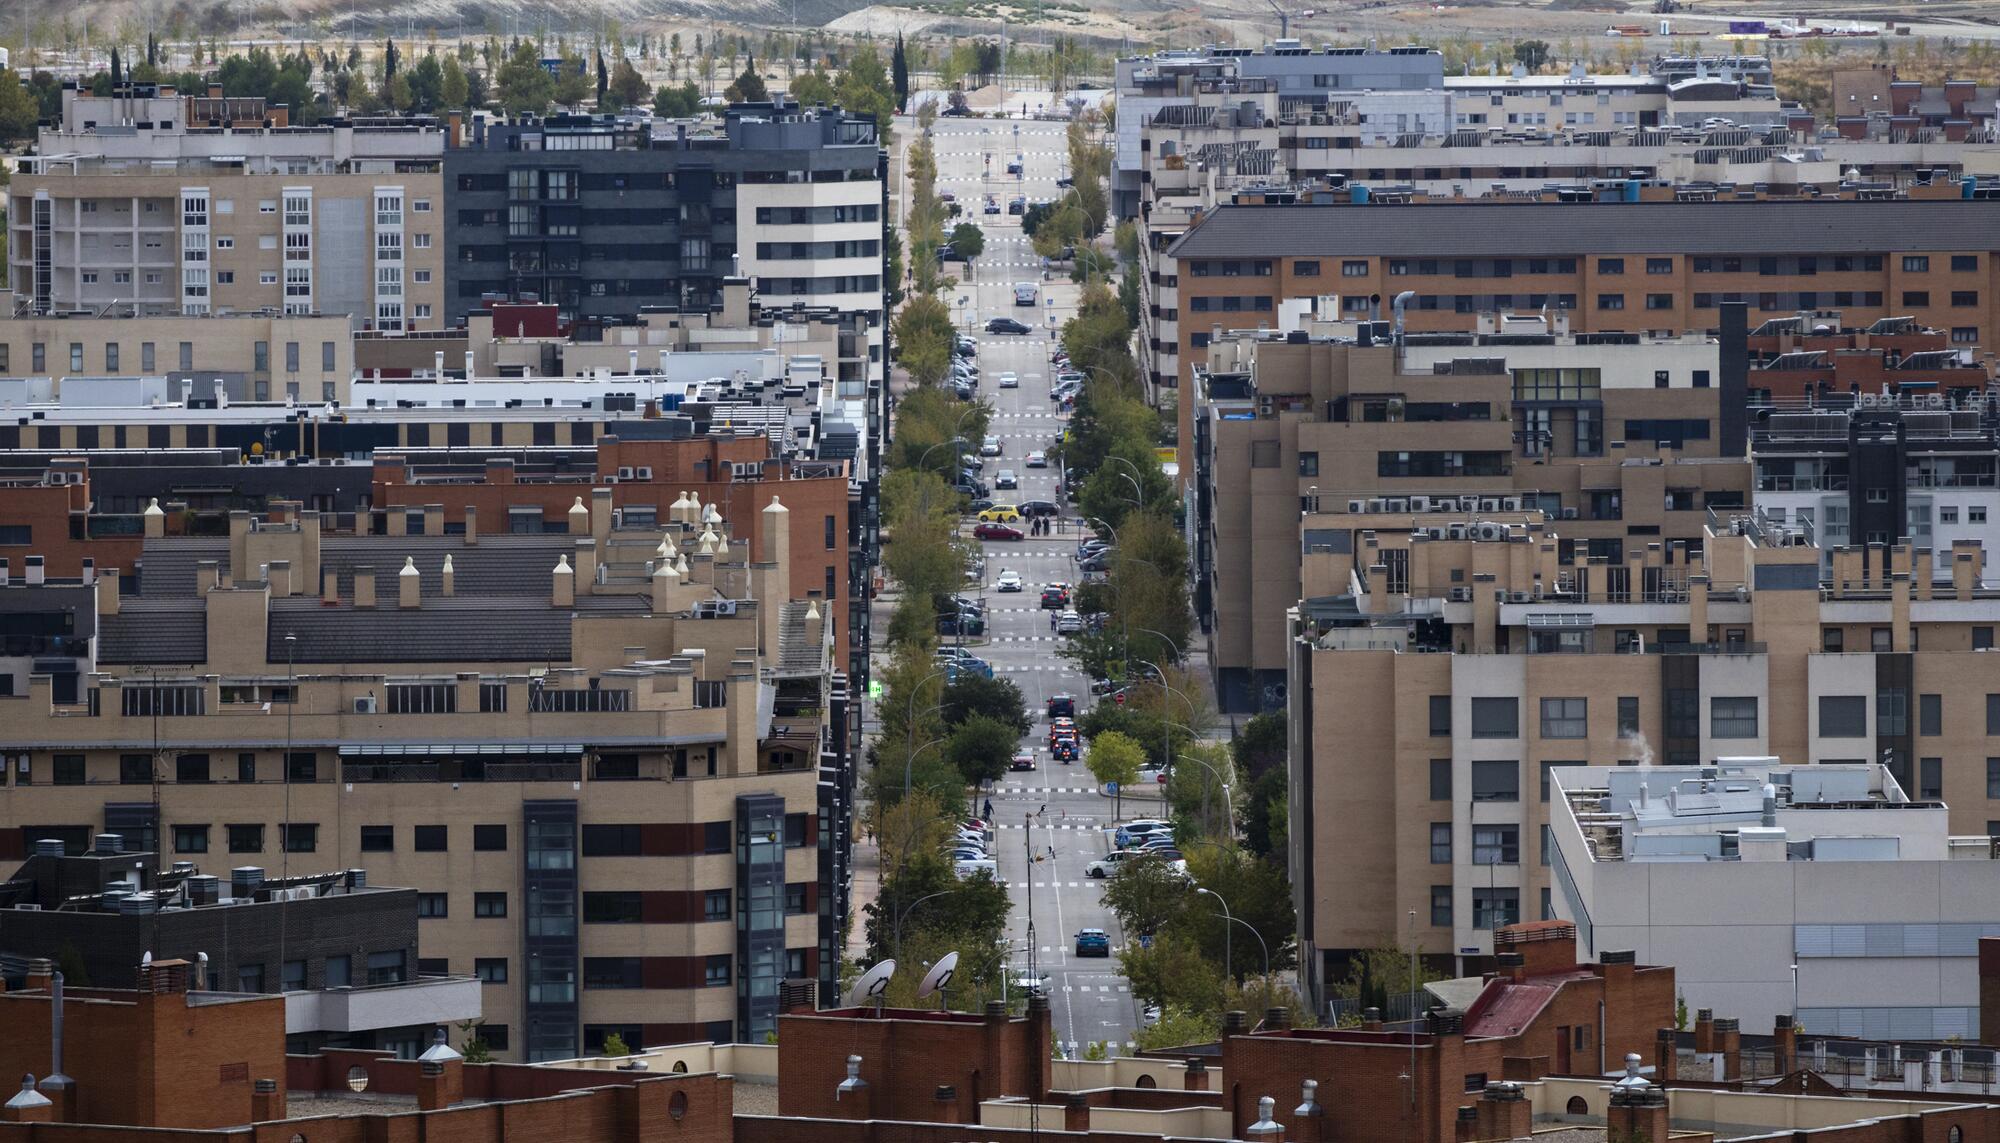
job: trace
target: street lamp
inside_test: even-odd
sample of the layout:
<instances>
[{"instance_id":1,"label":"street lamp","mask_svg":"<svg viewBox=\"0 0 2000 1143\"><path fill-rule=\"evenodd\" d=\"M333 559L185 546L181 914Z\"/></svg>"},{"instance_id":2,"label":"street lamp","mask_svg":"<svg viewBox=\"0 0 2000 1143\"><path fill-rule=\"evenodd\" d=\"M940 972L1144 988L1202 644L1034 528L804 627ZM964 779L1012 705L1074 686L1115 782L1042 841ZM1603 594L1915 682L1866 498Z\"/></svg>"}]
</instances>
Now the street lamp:
<instances>
[{"instance_id":1,"label":"street lamp","mask_svg":"<svg viewBox=\"0 0 2000 1143\"><path fill-rule=\"evenodd\" d=\"M903 922L914 908L926 901L957 891L961 886L953 887L927 894L911 902L897 912L892 928L892 957L900 960L900 935Z\"/></svg>"},{"instance_id":2,"label":"street lamp","mask_svg":"<svg viewBox=\"0 0 2000 1143\"><path fill-rule=\"evenodd\" d=\"M1142 627L1138 629L1141 633L1152 635L1163 640L1174 652L1174 662L1178 664L1185 659L1185 655L1176 641L1163 633L1155 630ZM1192 703L1189 708L1192 714Z\"/></svg>"},{"instance_id":3,"label":"street lamp","mask_svg":"<svg viewBox=\"0 0 2000 1143\"><path fill-rule=\"evenodd\" d=\"M1225 898L1213 890L1205 887L1198 887L1195 894L1213 896L1221 905L1226 922L1232 924L1243 923L1258 935L1260 946L1264 946L1264 961L1265 975L1269 976L1268 949L1260 933L1246 922L1240 922L1233 917ZM1233 970L1233 940L1225 930L1225 976L1234 981Z\"/></svg>"},{"instance_id":4,"label":"street lamp","mask_svg":"<svg viewBox=\"0 0 2000 1143\"><path fill-rule=\"evenodd\" d=\"M941 678L947 678L949 671L940 670L928 674L913 687L906 705L906 757L904 797L908 798L911 787L911 761L914 756L914 702L917 695L930 680Z\"/></svg>"},{"instance_id":5,"label":"street lamp","mask_svg":"<svg viewBox=\"0 0 2000 1143\"><path fill-rule=\"evenodd\" d=\"M1184 755L1183 761L1191 761L1207 770L1216 780L1225 796L1225 810L1230 834L1233 838L1233 802L1231 796L1231 784L1216 768L1199 757ZM1192 736L1192 730L1183 724L1169 722L1167 726L1187 729ZM1207 814L1207 793L1204 789L1203 817L1205 822Z\"/></svg>"}]
</instances>

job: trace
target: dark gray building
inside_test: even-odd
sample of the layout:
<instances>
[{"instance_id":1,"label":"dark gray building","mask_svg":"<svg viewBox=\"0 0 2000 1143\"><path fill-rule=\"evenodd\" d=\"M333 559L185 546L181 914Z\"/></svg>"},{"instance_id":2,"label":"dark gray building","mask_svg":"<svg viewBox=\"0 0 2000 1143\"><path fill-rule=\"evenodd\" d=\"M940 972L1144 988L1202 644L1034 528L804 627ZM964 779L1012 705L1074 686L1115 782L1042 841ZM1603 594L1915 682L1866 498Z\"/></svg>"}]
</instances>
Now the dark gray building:
<instances>
[{"instance_id":1,"label":"dark gray building","mask_svg":"<svg viewBox=\"0 0 2000 1143\"><path fill-rule=\"evenodd\" d=\"M160 869L156 853L125 850L120 834L100 834L82 854L66 855L62 839L36 839L36 852L0 885L0 977L19 978L34 961L47 960L66 973L72 986L133 989L142 959L181 959L197 967L196 989L219 992L284 993L287 998L287 1050L296 1053L335 1047L392 1050L411 1058L429 1045L437 1027L480 1016L480 982L470 977L452 977L418 955L418 891L368 885L362 869L268 879L261 867L238 867L225 878L205 874L190 860Z\"/></svg>"}]
</instances>

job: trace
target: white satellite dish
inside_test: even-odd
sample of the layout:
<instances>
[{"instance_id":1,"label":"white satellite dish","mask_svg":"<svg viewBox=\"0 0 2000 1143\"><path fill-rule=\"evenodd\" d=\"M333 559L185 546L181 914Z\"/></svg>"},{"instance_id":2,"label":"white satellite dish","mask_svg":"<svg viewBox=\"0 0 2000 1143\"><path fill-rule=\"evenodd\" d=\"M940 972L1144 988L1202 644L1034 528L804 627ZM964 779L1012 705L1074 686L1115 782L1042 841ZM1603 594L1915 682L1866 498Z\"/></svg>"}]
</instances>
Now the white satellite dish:
<instances>
[{"instance_id":1,"label":"white satellite dish","mask_svg":"<svg viewBox=\"0 0 2000 1143\"><path fill-rule=\"evenodd\" d=\"M919 1000L926 999L947 989L954 976L959 954L954 951L946 954L937 961L925 976L919 987L917 995Z\"/></svg>"},{"instance_id":2,"label":"white satellite dish","mask_svg":"<svg viewBox=\"0 0 2000 1143\"><path fill-rule=\"evenodd\" d=\"M895 971L896 965L894 959L886 959L862 974L848 991L847 1002L848 1007L857 1007L872 1001L879 1001L886 989L889 980Z\"/></svg>"}]
</instances>

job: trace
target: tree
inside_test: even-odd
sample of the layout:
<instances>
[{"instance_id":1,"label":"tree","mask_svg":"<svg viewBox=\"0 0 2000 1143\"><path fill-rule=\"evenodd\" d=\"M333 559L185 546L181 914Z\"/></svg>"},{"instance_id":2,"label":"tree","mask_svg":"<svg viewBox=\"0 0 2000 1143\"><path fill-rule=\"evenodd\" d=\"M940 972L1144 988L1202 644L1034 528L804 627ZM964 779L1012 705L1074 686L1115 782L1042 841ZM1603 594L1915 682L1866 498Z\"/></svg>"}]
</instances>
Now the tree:
<instances>
[{"instance_id":1,"label":"tree","mask_svg":"<svg viewBox=\"0 0 2000 1143\"><path fill-rule=\"evenodd\" d=\"M1190 885L1164 860L1149 853L1125 860L1106 886L1101 899L1128 933L1136 937L1161 933L1186 909L1191 893Z\"/></svg>"},{"instance_id":2,"label":"tree","mask_svg":"<svg viewBox=\"0 0 2000 1143\"><path fill-rule=\"evenodd\" d=\"M1513 48L1513 58L1531 74L1540 70L1548 61L1551 53L1549 44L1545 41L1537 39L1518 41Z\"/></svg>"},{"instance_id":3,"label":"tree","mask_svg":"<svg viewBox=\"0 0 2000 1143\"><path fill-rule=\"evenodd\" d=\"M1243 843L1247 850L1263 859L1285 862L1288 831L1288 775L1282 766L1268 768L1263 774L1252 780L1240 812Z\"/></svg>"},{"instance_id":4,"label":"tree","mask_svg":"<svg viewBox=\"0 0 2000 1143\"><path fill-rule=\"evenodd\" d=\"M1418 962L1413 966L1409 952L1393 946L1379 946L1349 957L1346 976L1328 983L1328 991L1335 997L1358 1001L1361 1007L1386 1008L1390 995L1408 993L1413 986L1444 978L1443 974L1432 971Z\"/></svg>"},{"instance_id":5,"label":"tree","mask_svg":"<svg viewBox=\"0 0 2000 1143\"><path fill-rule=\"evenodd\" d=\"M601 1054L605 1057L623 1057L631 1054L631 1049L621 1035L615 1031L605 1034Z\"/></svg>"},{"instance_id":6,"label":"tree","mask_svg":"<svg viewBox=\"0 0 2000 1143\"><path fill-rule=\"evenodd\" d=\"M113 47L110 54L110 74L114 88L122 85L124 81L122 65L118 49Z\"/></svg>"},{"instance_id":7,"label":"tree","mask_svg":"<svg viewBox=\"0 0 2000 1143\"><path fill-rule=\"evenodd\" d=\"M660 86L654 94L653 107L655 115L664 118L687 118L697 114L702 96L692 80L687 80L676 86Z\"/></svg>"},{"instance_id":8,"label":"tree","mask_svg":"<svg viewBox=\"0 0 2000 1143\"><path fill-rule=\"evenodd\" d=\"M875 118L882 139L887 140L891 133L895 104L891 83L880 58L872 48L864 46L857 49L841 74L836 88L839 105L853 115Z\"/></svg>"},{"instance_id":9,"label":"tree","mask_svg":"<svg viewBox=\"0 0 2000 1143\"><path fill-rule=\"evenodd\" d=\"M962 721L944 747L946 756L964 777L969 786L997 780L1006 774L1009 763L1019 741L1020 733L1013 723L984 715L974 715Z\"/></svg>"},{"instance_id":10,"label":"tree","mask_svg":"<svg viewBox=\"0 0 2000 1143\"><path fill-rule=\"evenodd\" d=\"M446 106L443 96L444 69L435 53L426 53L407 72L411 108L423 112L434 112Z\"/></svg>"},{"instance_id":11,"label":"tree","mask_svg":"<svg viewBox=\"0 0 2000 1143\"><path fill-rule=\"evenodd\" d=\"M790 93L804 106L830 104L835 101L835 92L831 81L823 70L816 67L793 77L789 84Z\"/></svg>"},{"instance_id":12,"label":"tree","mask_svg":"<svg viewBox=\"0 0 2000 1143\"><path fill-rule=\"evenodd\" d=\"M537 50L531 42L523 41L517 44L507 61L500 67L497 77L499 99L505 112L511 116L546 113L554 94L554 80L543 67Z\"/></svg>"},{"instance_id":13,"label":"tree","mask_svg":"<svg viewBox=\"0 0 2000 1143\"><path fill-rule=\"evenodd\" d=\"M1163 933L1154 936L1148 947L1135 943L1129 943L1121 953L1121 968L1129 980L1133 994L1164 1009L1174 1009L1213 1016L1220 1013L1226 993L1222 974L1193 941L1173 934Z\"/></svg>"},{"instance_id":14,"label":"tree","mask_svg":"<svg viewBox=\"0 0 2000 1143\"><path fill-rule=\"evenodd\" d=\"M639 106L646 102L651 93L650 89L630 60L621 58L612 70L606 96L614 108L622 108Z\"/></svg>"},{"instance_id":15,"label":"tree","mask_svg":"<svg viewBox=\"0 0 2000 1143\"><path fill-rule=\"evenodd\" d=\"M1231 743L1231 749L1238 766L1254 779L1274 767L1282 768L1286 760L1288 748L1288 735L1287 724L1283 716L1275 713L1263 713L1248 720Z\"/></svg>"},{"instance_id":16,"label":"tree","mask_svg":"<svg viewBox=\"0 0 2000 1143\"><path fill-rule=\"evenodd\" d=\"M764 80L754 69L752 65L747 64L725 92L725 96L733 102L767 102L770 96Z\"/></svg>"},{"instance_id":17,"label":"tree","mask_svg":"<svg viewBox=\"0 0 2000 1143\"><path fill-rule=\"evenodd\" d=\"M1293 964L1295 920L1289 880L1283 869L1231 847L1207 844L1188 851L1188 869L1195 882L1227 902L1231 923L1220 908L1191 907L1177 920L1175 931L1196 940L1213 962L1228 962L1237 981L1260 970L1267 950L1273 972ZM1204 898L1205 904L1215 904L1214 898Z\"/></svg>"},{"instance_id":18,"label":"tree","mask_svg":"<svg viewBox=\"0 0 2000 1143\"><path fill-rule=\"evenodd\" d=\"M899 29L892 57L892 89L896 107L900 110L906 109L910 92L910 71L903 36Z\"/></svg>"},{"instance_id":19,"label":"tree","mask_svg":"<svg viewBox=\"0 0 2000 1143\"><path fill-rule=\"evenodd\" d=\"M20 75L12 70L0 69L0 144L32 138L36 130L40 109L36 99L22 83Z\"/></svg>"},{"instance_id":20,"label":"tree","mask_svg":"<svg viewBox=\"0 0 2000 1143\"><path fill-rule=\"evenodd\" d=\"M987 677L971 672L962 672L945 687L942 694L940 715L947 725L956 726L975 718L985 718L1008 725L1016 737L1028 733L1032 724L1019 687L1011 680Z\"/></svg>"},{"instance_id":21,"label":"tree","mask_svg":"<svg viewBox=\"0 0 2000 1143\"><path fill-rule=\"evenodd\" d=\"M1094 778L1101 784L1116 783L1116 795L1114 799L1114 816L1122 816L1122 795L1126 787L1138 779L1140 767L1145 759L1145 750L1137 742L1122 733L1112 732L1092 739L1085 760Z\"/></svg>"},{"instance_id":22,"label":"tree","mask_svg":"<svg viewBox=\"0 0 2000 1143\"><path fill-rule=\"evenodd\" d=\"M561 54L561 60L555 82L553 96L555 102L565 107L578 107L589 97L591 88L584 59L573 52L566 51Z\"/></svg>"},{"instance_id":23,"label":"tree","mask_svg":"<svg viewBox=\"0 0 2000 1143\"><path fill-rule=\"evenodd\" d=\"M595 53L597 101L600 110L605 110L606 97L609 87L609 71L601 49Z\"/></svg>"},{"instance_id":24,"label":"tree","mask_svg":"<svg viewBox=\"0 0 2000 1143\"><path fill-rule=\"evenodd\" d=\"M380 95L382 102L392 111L405 112L411 110L413 102L410 80L407 74L398 73L385 78Z\"/></svg>"},{"instance_id":25,"label":"tree","mask_svg":"<svg viewBox=\"0 0 2000 1143\"><path fill-rule=\"evenodd\" d=\"M1177 1008L1163 1010L1159 1020L1137 1031L1135 1042L1141 1050L1161 1050L1214 1042L1219 1030L1219 1022L1210 1016Z\"/></svg>"},{"instance_id":26,"label":"tree","mask_svg":"<svg viewBox=\"0 0 2000 1143\"><path fill-rule=\"evenodd\" d=\"M968 259L977 257L984 252L984 233L981 227L971 222L962 222L953 228L947 239L957 254Z\"/></svg>"},{"instance_id":27,"label":"tree","mask_svg":"<svg viewBox=\"0 0 2000 1143\"><path fill-rule=\"evenodd\" d=\"M399 60L399 53L392 39L387 39L385 43L383 71L385 86L388 79L393 78L397 72Z\"/></svg>"},{"instance_id":28,"label":"tree","mask_svg":"<svg viewBox=\"0 0 2000 1143\"><path fill-rule=\"evenodd\" d=\"M460 109L470 105L471 85L466 71L456 58L447 57L441 67L438 99L441 106L446 109Z\"/></svg>"}]
</instances>

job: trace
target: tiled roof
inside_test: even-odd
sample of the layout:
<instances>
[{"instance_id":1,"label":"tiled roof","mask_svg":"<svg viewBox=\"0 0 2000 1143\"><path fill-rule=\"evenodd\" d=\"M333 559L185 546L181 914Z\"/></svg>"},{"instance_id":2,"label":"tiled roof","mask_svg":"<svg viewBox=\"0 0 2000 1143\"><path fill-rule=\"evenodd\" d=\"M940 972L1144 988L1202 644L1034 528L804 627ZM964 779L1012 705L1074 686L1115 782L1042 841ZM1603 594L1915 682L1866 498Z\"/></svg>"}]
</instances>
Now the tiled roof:
<instances>
[{"instance_id":1,"label":"tiled roof","mask_svg":"<svg viewBox=\"0 0 2000 1143\"><path fill-rule=\"evenodd\" d=\"M167 537L147 539L144 543L141 558L143 565L140 581L141 594L150 598L188 598L194 595L198 562L215 559L223 570L227 570L230 546L227 537Z\"/></svg>"},{"instance_id":2,"label":"tiled roof","mask_svg":"<svg viewBox=\"0 0 2000 1143\"><path fill-rule=\"evenodd\" d=\"M296 635L295 656L298 663L471 663L475 662L568 663L571 653L571 608L553 608L542 598L430 598L416 610L396 607L393 588L377 609L357 609L346 603L329 607L313 596L273 600L267 639L267 660L274 664L287 662L286 634ZM586 611L644 613L645 601L638 596L590 597Z\"/></svg>"},{"instance_id":3,"label":"tiled roof","mask_svg":"<svg viewBox=\"0 0 2000 1143\"><path fill-rule=\"evenodd\" d=\"M100 615L96 659L102 665L199 664L207 661L206 617L200 602L190 599L127 598L121 602L119 615Z\"/></svg>"},{"instance_id":4,"label":"tiled roof","mask_svg":"<svg viewBox=\"0 0 2000 1143\"><path fill-rule=\"evenodd\" d=\"M321 540L321 566L338 569L340 597L352 599L354 567L371 565L377 578L377 598L393 602L398 590L397 576L407 557L413 557L421 576L421 590L426 599L442 596L442 562L448 553L454 564L454 590L456 596L547 597L552 589L551 574L561 554L570 553L574 564L575 537L565 534L481 535L476 544L467 545L462 536L327 536ZM320 585L301 585L300 592L317 595Z\"/></svg>"}]
</instances>

